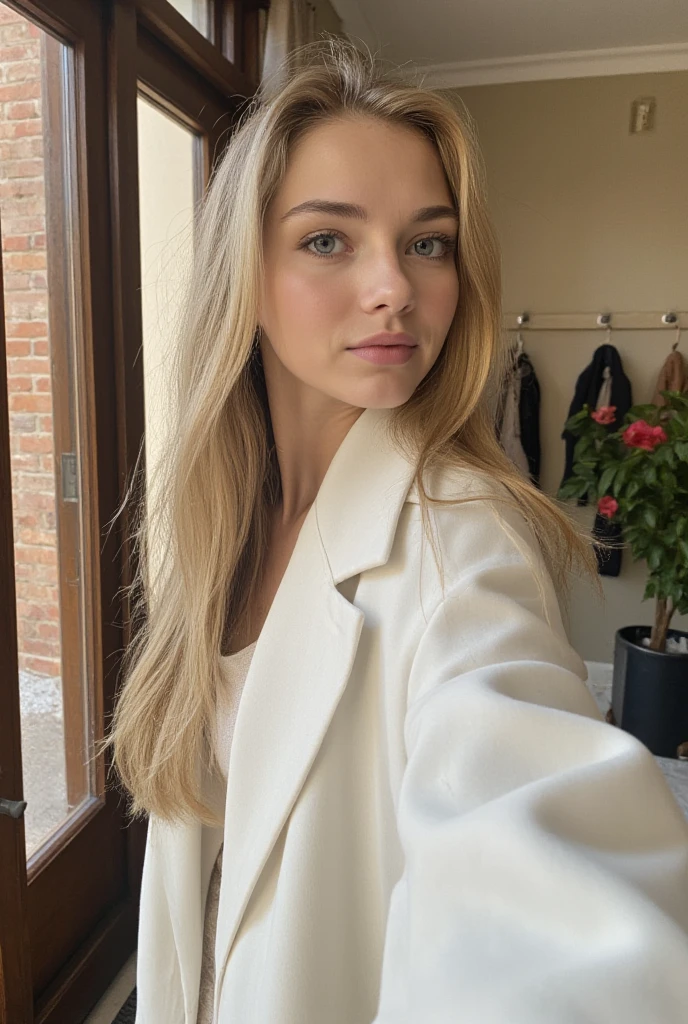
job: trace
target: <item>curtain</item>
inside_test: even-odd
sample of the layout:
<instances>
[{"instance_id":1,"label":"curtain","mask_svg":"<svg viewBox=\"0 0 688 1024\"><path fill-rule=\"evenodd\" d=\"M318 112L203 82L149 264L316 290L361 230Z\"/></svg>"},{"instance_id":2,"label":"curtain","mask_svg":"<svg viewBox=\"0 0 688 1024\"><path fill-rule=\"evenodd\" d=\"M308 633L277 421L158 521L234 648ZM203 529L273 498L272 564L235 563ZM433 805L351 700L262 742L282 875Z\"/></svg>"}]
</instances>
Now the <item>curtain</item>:
<instances>
[{"instance_id":1,"label":"curtain","mask_svg":"<svg viewBox=\"0 0 688 1024\"><path fill-rule=\"evenodd\" d=\"M317 39L316 28L316 9L315 4L306 0L271 0L267 18L262 71L262 79L269 79L270 90L280 90L284 74L283 61L297 47Z\"/></svg>"}]
</instances>

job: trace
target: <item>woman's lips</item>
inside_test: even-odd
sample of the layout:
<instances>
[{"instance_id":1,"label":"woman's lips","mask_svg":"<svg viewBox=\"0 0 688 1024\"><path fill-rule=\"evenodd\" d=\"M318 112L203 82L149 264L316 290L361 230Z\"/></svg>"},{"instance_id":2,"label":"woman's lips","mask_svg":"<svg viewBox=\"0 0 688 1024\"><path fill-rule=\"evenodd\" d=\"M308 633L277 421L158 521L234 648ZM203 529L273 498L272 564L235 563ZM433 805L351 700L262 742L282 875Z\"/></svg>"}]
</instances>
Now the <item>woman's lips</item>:
<instances>
[{"instance_id":1,"label":"woman's lips","mask_svg":"<svg viewBox=\"0 0 688 1024\"><path fill-rule=\"evenodd\" d=\"M370 362L382 365L402 364L408 361L418 346L398 345L374 345L348 349L356 356Z\"/></svg>"}]
</instances>

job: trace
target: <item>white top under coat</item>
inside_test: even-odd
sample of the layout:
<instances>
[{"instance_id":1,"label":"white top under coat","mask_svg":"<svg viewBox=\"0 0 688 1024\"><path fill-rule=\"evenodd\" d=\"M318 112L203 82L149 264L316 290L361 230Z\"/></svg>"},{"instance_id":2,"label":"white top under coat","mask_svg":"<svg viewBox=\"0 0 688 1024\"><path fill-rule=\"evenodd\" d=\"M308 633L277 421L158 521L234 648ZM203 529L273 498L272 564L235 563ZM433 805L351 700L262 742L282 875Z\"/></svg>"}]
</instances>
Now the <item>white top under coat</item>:
<instances>
[{"instance_id":1,"label":"white top under coat","mask_svg":"<svg viewBox=\"0 0 688 1024\"><path fill-rule=\"evenodd\" d=\"M243 687L257 640L250 645L235 653L221 657L220 660L227 686L218 695L218 705L216 718L213 727L213 739L214 747L223 778L227 781L230 749Z\"/></svg>"}]
</instances>

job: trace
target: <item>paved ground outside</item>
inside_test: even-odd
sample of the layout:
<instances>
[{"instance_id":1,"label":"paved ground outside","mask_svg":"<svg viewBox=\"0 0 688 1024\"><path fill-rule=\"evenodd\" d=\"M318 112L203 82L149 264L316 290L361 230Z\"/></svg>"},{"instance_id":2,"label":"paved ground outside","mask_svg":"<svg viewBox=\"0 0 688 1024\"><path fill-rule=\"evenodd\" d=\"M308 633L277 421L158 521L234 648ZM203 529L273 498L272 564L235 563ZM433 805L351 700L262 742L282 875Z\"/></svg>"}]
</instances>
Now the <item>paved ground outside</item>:
<instances>
[{"instance_id":1,"label":"paved ground outside","mask_svg":"<svg viewBox=\"0 0 688 1024\"><path fill-rule=\"evenodd\" d=\"M64 819L67 813L64 742L61 684L60 678L39 676L29 672L20 672L20 697L24 798L27 802L25 816L27 859Z\"/></svg>"}]
</instances>

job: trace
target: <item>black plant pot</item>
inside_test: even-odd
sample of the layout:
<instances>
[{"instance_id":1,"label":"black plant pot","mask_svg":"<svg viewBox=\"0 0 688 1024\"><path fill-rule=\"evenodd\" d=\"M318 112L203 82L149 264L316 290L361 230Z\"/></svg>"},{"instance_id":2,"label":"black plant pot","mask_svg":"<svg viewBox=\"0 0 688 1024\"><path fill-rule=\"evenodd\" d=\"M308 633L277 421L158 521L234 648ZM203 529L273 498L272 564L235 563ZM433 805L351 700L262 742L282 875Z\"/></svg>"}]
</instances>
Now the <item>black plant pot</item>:
<instances>
[{"instance_id":1,"label":"black plant pot","mask_svg":"<svg viewBox=\"0 0 688 1024\"><path fill-rule=\"evenodd\" d=\"M628 626L616 632L612 695L612 713L616 724L640 740L657 756L676 758L679 745L688 741L688 655L654 651L642 645L642 639L651 635L651 626ZM670 629L667 635L676 639L688 635L684 632Z\"/></svg>"}]
</instances>

